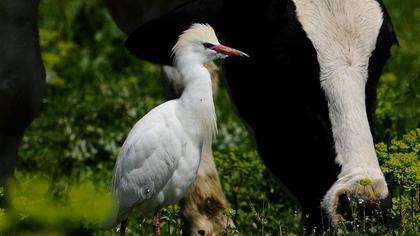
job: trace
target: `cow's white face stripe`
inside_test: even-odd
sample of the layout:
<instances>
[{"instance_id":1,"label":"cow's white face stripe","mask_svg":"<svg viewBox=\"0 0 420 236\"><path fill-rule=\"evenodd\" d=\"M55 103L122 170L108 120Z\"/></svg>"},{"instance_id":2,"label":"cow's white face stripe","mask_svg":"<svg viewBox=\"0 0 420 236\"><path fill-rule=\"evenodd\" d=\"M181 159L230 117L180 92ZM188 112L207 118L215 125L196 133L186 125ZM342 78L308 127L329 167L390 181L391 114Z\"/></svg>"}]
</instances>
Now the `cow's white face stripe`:
<instances>
[{"instance_id":1,"label":"cow's white face stripe","mask_svg":"<svg viewBox=\"0 0 420 236\"><path fill-rule=\"evenodd\" d=\"M386 183L378 163L366 113L365 98L365 86L367 82L369 59L375 47L377 37L384 18L379 3L374 0L294 0L297 16L304 30L316 49L320 68L320 74L321 86L325 93L327 98L334 141L337 154L336 161L342 169L335 184L329 190L323 200L323 206L330 215L333 224L338 223L334 214L339 195L345 192L382 198L388 194ZM360 187L359 181L366 178L372 180L372 190L367 192Z\"/></svg>"}]
</instances>

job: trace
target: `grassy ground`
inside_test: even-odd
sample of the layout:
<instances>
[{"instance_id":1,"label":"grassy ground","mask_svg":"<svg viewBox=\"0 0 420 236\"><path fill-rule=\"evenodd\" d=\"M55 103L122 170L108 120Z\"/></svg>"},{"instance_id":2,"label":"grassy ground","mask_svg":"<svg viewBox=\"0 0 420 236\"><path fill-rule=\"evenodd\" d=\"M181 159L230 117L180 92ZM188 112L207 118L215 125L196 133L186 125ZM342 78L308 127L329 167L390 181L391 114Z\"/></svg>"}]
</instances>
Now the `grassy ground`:
<instances>
[{"instance_id":1,"label":"grassy ground","mask_svg":"<svg viewBox=\"0 0 420 236\"><path fill-rule=\"evenodd\" d=\"M12 191L14 211L6 217L0 210L0 230L9 229L10 234L29 235L112 235L111 231L98 230L98 222L108 209L112 170L121 145L132 125L145 113L164 100L158 66L136 60L122 47L125 37L115 26L101 1L64 1L42 0L40 6L39 22L41 43L47 74L47 89L41 114L28 130L24 138L20 152L17 175L19 187ZM338 235L412 235L419 234L419 174L420 130L404 137L410 130L420 127L420 30L420 8L418 0L385 0L401 45L392 49L393 58L387 64L378 89L379 102L376 118L378 137L378 155L394 195L389 225L372 224L363 220L356 223L356 229L352 231L343 226L326 235ZM299 233L300 210L283 192L269 176L250 141L245 128L233 111L223 84L216 100L219 128L219 133L214 145L216 161L231 208L237 209L233 216L242 235L294 235ZM179 208L164 209L162 215L164 235L178 235L180 222L177 215ZM149 220L142 222L143 228L138 227L139 220L133 218L128 229L129 235L149 235L151 227Z\"/></svg>"}]
</instances>

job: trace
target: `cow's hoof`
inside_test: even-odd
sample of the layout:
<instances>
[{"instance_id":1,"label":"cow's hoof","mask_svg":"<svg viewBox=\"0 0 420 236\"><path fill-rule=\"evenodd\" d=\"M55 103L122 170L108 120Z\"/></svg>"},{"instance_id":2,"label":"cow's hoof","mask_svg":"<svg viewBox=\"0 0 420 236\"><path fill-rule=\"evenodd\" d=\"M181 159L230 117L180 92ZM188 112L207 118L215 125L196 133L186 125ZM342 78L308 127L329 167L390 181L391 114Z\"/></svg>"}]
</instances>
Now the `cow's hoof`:
<instances>
[{"instance_id":1,"label":"cow's hoof","mask_svg":"<svg viewBox=\"0 0 420 236\"><path fill-rule=\"evenodd\" d=\"M373 178L362 175L347 175L337 180L327 193L323 199L322 206L329 218L332 226L336 226L341 223L351 222L357 219L364 219L369 216L377 216L376 212L381 212L389 208L390 204L387 199L388 195L388 188L382 173Z\"/></svg>"}]
</instances>

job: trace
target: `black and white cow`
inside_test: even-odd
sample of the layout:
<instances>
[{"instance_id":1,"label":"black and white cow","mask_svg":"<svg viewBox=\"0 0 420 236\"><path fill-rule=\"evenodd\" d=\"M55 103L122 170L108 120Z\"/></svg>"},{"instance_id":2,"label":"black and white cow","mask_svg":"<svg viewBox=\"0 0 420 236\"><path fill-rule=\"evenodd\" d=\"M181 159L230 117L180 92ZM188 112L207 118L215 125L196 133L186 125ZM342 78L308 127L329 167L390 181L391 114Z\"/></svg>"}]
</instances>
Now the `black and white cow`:
<instances>
[{"instance_id":1,"label":"black and white cow","mask_svg":"<svg viewBox=\"0 0 420 236\"><path fill-rule=\"evenodd\" d=\"M167 13L152 20L156 14L147 16L148 23L143 24L132 33L126 44L131 52L141 58L163 64L171 64L170 50L180 33L193 23L200 22L210 23L227 43L252 55L250 60L226 60L225 65L225 74L233 100L241 117L247 122L254 136L261 156L273 174L302 206L304 226L308 228L323 228L322 211L332 225L337 225L344 216L339 209L346 196L377 200L385 199L388 195L387 185L379 167L373 144L373 114L375 109L376 87L381 71L390 53L390 48L396 40L388 14L380 0L262 0L258 1L208 0L193 0L182 5L165 5ZM2 0L0 6L0 69L0 184L12 174L22 133L39 109L44 83L44 73L40 57L36 29L36 13L37 1L13 0ZM130 2L145 2L147 6L157 6L152 1L124 0L120 4L128 4L121 11L135 12L136 7L131 7ZM360 181L368 178L372 183L368 186L361 186Z\"/></svg>"},{"instance_id":2,"label":"black and white cow","mask_svg":"<svg viewBox=\"0 0 420 236\"><path fill-rule=\"evenodd\" d=\"M258 1L196 0L182 6L161 17L138 28L128 39L126 45L131 52L141 58L161 63L171 63L170 49L176 40L176 36L194 22L207 22L214 26L219 36L225 39L226 43L242 50L252 57L248 60L226 60L224 70L233 100L240 115L250 127L262 158L272 173L301 205L304 225L308 228L324 228L328 223L334 226L347 217L342 210L348 197L358 198L380 202L384 205L389 194L387 184L379 166L374 147L373 115L375 110L376 88L383 66L390 55L390 48L396 41L391 22L382 2L378 0L266 0ZM372 183L367 186L363 185L364 179ZM327 220L323 224L323 214Z\"/></svg>"}]
</instances>

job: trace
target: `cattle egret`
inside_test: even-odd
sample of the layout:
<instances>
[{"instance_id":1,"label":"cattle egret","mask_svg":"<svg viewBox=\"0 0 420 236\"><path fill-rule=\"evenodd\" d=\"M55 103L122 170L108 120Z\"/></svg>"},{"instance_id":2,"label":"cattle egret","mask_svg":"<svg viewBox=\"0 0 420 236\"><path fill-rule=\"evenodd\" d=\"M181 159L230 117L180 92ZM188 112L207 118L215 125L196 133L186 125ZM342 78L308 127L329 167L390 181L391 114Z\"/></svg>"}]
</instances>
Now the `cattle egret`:
<instances>
[{"instance_id":1,"label":"cattle egret","mask_svg":"<svg viewBox=\"0 0 420 236\"><path fill-rule=\"evenodd\" d=\"M114 226L121 221L121 234L124 235L128 214L133 207L138 207L142 215L153 212L153 226L155 235L160 235L159 222L159 209L177 202L182 198L196 176L202 154L211 149L212 139L216 129L216 118L212 95L212 86L209 71L203 66L215 59L230 56L247 56L247 54L220 44L212 27L206 24L193 24L190 28L182 33L172 51L174 56L174 63L181 74L184 86L184 90L180 98L168 101L156 107L138 121L130 132L120 152L119 157L116 162L113 178L113 192L116 204L116 212Z\"/></svg>"}]
</instances>

